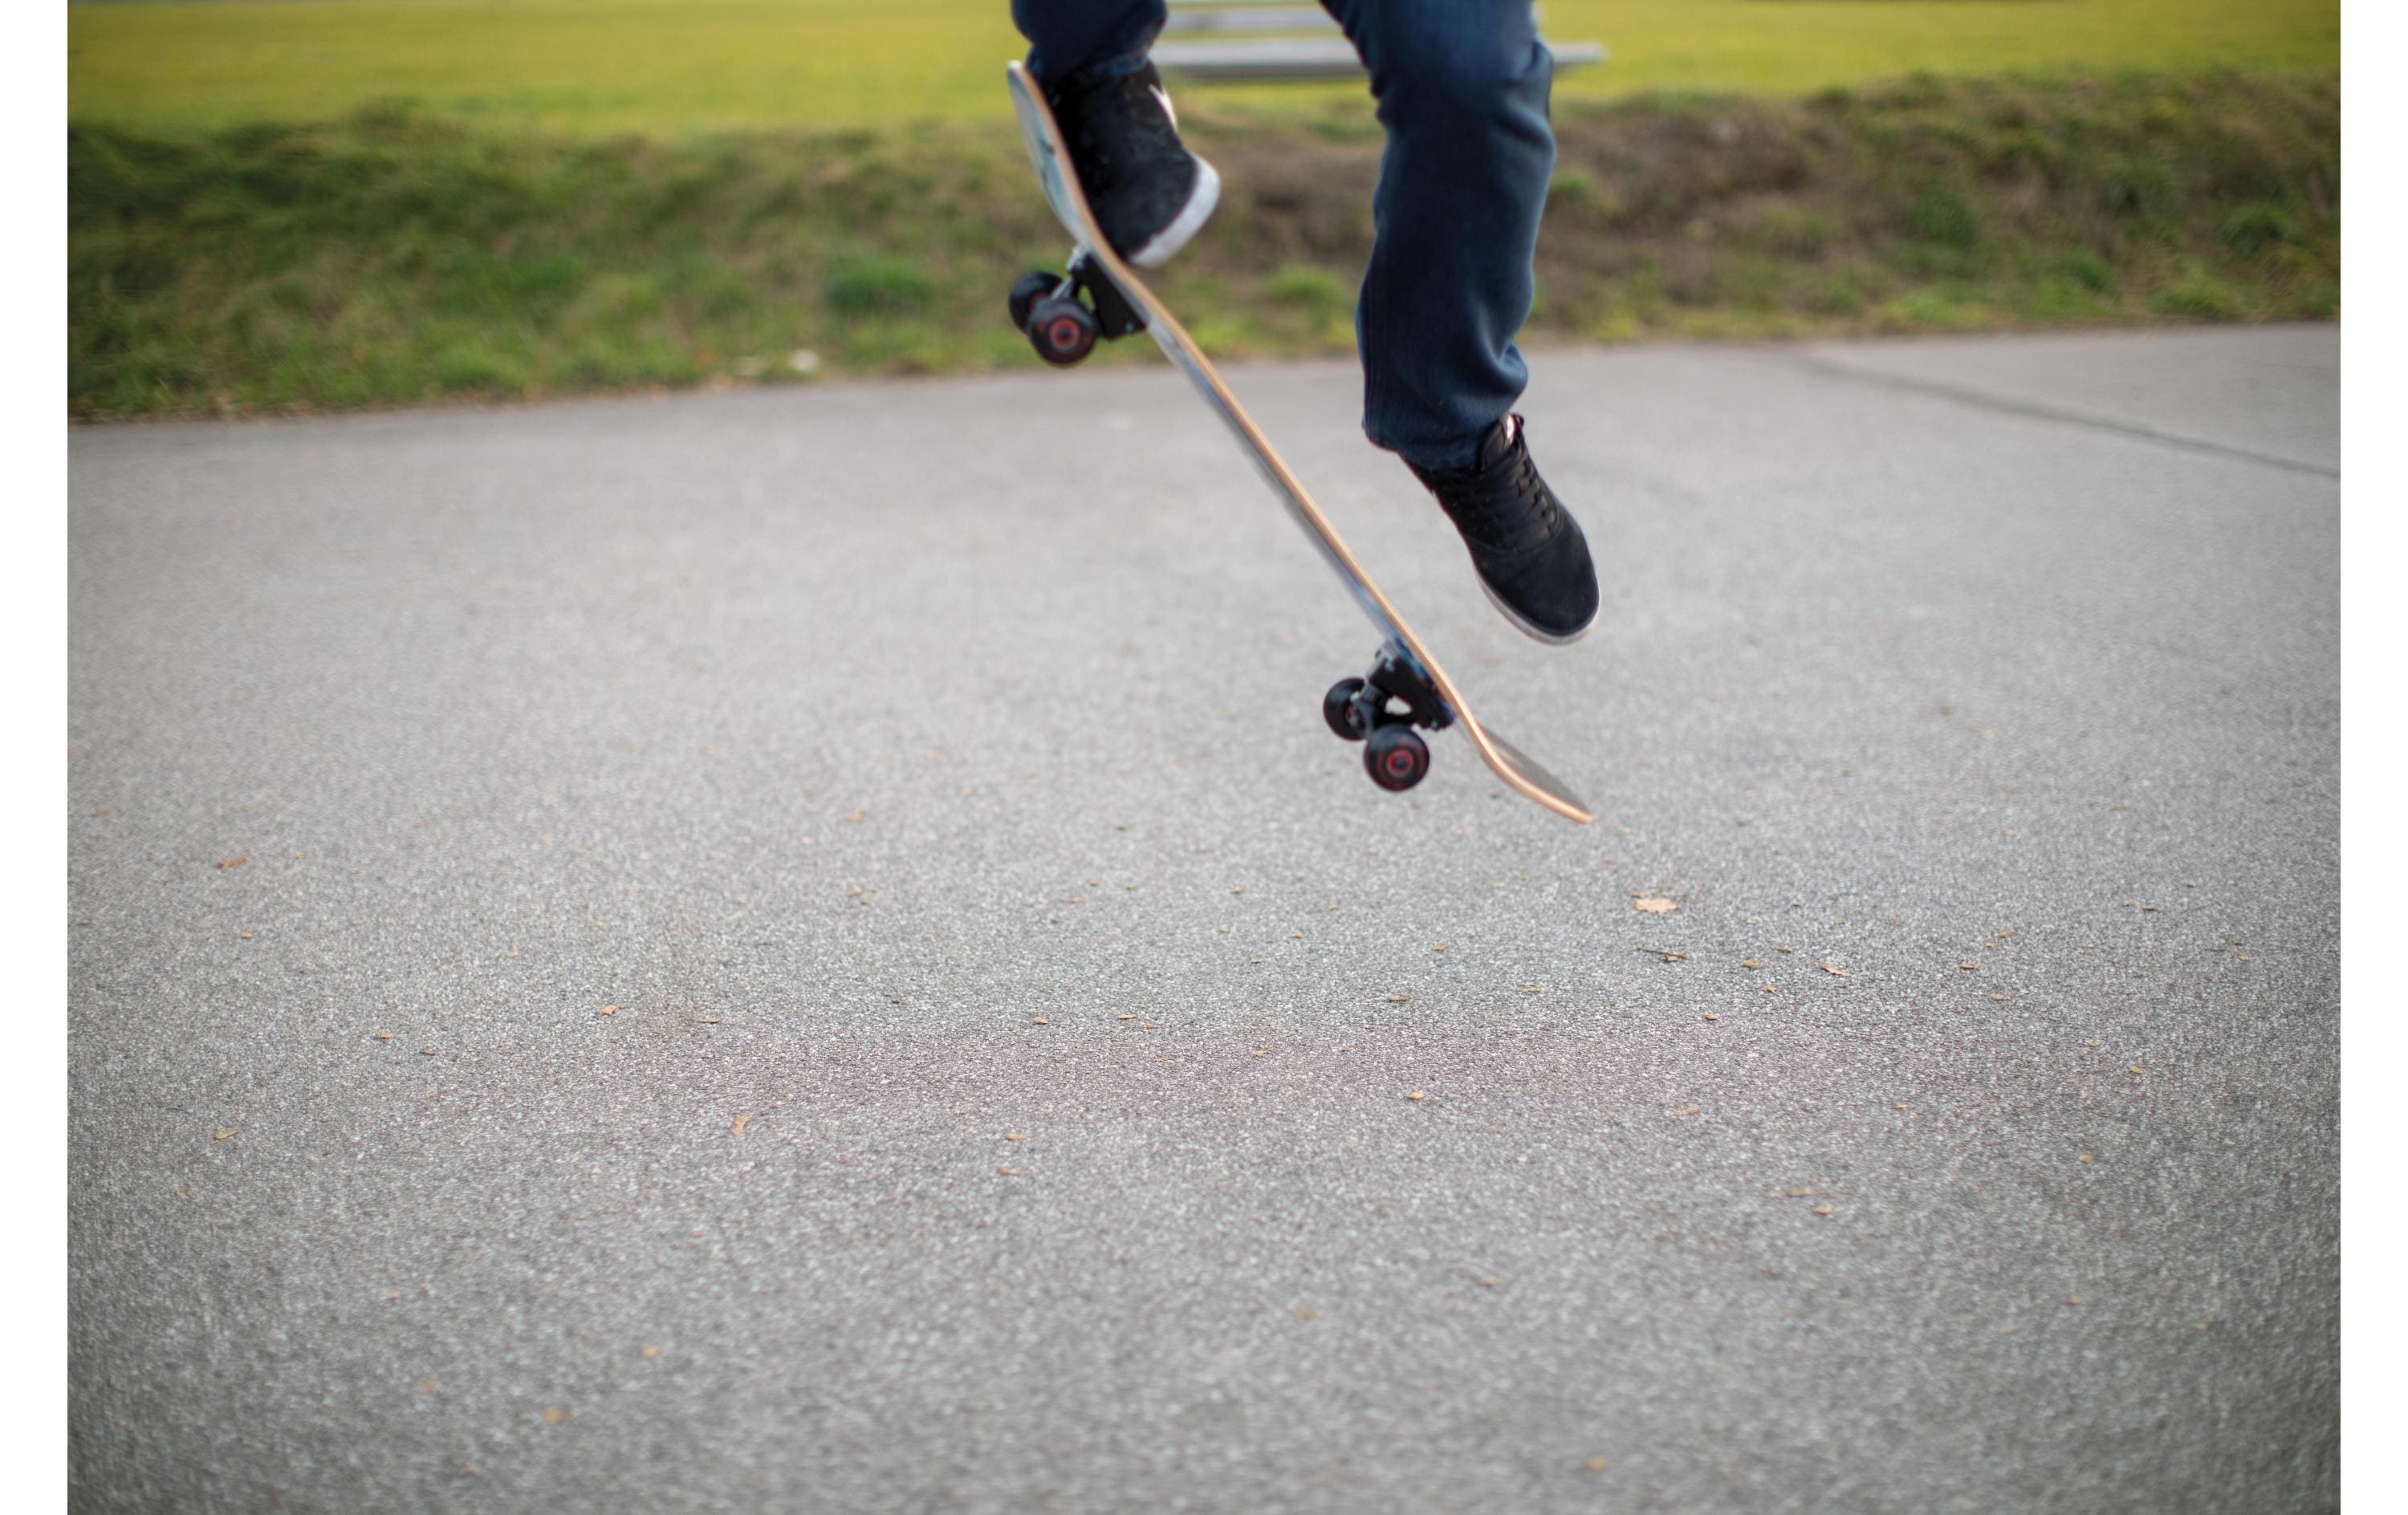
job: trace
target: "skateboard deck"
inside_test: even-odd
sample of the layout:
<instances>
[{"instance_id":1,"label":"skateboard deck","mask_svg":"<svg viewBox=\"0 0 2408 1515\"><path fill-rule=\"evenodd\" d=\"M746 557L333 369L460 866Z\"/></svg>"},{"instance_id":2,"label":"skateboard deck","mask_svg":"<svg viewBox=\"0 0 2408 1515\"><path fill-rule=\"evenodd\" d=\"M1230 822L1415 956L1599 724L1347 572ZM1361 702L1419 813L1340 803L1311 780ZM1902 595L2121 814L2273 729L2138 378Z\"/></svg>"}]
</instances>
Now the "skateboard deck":
<instances>
[{"instance_id":1,"label":"skateboard deck","mask_svg":"<svg viewBox=\"0 0 2408 1515\"><path fill-rule=\"evenodd\" d=\"M1510 788L1561 817L1585 825L1594 816L1570 788L1476 719L1455 685L1346 545L1188 333L1110 246L1094 220L1050 107L1022 65L1015 61L1007 66L1010 88L1033 165L1044 194L1074 244L1068 271L1050 295L1042 293L1049 275L1029 274L1014 291L1013 316L1047 361L1064 364L1084 357L1097 336L1121 336L1143 328L1220 417L1383 637L1381 651L1366 679L1342 680L1325 699L1325 716L1340 736L1367 740L1367 764L1376 783L1397 791L1412 786L1426 769L1427 751L1412 729L1459 728L1486 765ZM1092 311L1077 298L1082 290L1093 303Z\"/></svg>"}]
</instances>

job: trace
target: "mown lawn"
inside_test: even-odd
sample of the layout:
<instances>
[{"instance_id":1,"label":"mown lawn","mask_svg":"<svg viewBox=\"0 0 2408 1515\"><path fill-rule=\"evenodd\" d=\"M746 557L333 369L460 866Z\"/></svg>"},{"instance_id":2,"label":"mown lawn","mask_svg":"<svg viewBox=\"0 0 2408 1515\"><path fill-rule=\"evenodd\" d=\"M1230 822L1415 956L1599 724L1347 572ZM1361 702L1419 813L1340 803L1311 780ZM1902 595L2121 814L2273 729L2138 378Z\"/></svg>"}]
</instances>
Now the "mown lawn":
<instances>
[{"instance_id":1,"label":"mown lawn","mask_svg":"<svg viewBox=\"0 0 2408 1515\"><path fill-rule=\"evenodd\" d=\"M69 410L82 417L298 409L879 373L957 371L1037 363L1001 316L1004 290L1022 266L1058 256L1063 239L1034 189L1017 135L982 123L939 122L669 137L549 136L379 107L331 122L160 134L91 123L69 129ZM1540 299L1530 340L1826 334L2333 316L2340 301L2339 85L2333 75L2185 74L1960 79L1927 77L1801 98L1689 94L1561 105L1559 163L1539 252ZM1221 164L1229 190L1219 216L1158 286L1211 350L1226 356L1350 351L1350 301L1367 250L1380 132L1360 102L1261 111L1205 101L1191 113L1189 135ZM1111 349L1099 362L1144 360L1149 343Z\"/></svg>"},{"instance_id":2,"label":"mown lawn","mask_svg":"<svg viewBox=\"0 0 2408 1515\"><path fill-rule=\"evenodd\" d=\"M76 5L69 10L71 119L175 134L258 121L291 123L337 119L370 102L400 102L448 119L558 136L884 125L920 120L1003 122L1010 116L999 64L1021 50L1005 0L284 0L268 4ZM2338 71L2340 25L2338 0L1546 0L1549 36L1605 41L1614 55L1605 66L1564 75L1558 97L1570 101L1662 92L1800 93L1920 71L1975 76L2073 69ZM1360 87L1221 87L1197 93L1258 107L1310 109Z\"/></svg>"}]
</instances>

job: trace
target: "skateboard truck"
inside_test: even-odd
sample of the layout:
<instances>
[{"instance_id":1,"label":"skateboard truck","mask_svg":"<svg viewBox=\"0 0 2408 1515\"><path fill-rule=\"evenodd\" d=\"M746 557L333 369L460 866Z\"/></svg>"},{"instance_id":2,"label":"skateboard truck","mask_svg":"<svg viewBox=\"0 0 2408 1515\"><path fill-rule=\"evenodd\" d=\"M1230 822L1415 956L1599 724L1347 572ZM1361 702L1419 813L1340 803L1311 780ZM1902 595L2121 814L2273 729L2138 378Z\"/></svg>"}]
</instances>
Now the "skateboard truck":
<instances>
[{"instance_id":1,"label":"skateboard truck","mask_svg":"<svg viewBox=\"0 0 2408 1515\"><path fill-rule=\"evenodd\" d=\"M1454 713L1422 673L1412 654L1392 639L1383 646L1366 677L1341 679L1325 693L1323 714L1332 731L1345 740L1366 742L1365 765L1374 783L1398 793L1416 785L1430 766L1427 747L1413 727L1436 731L1453 724Z\"/></svg>"},{"instance_id":2,"label":"skateboard truck","mask_svg":"<svg viewBox=\"0 0 2408 1515\"><path fill-rule=\"evenodd\" d=\"M1144 317L1120 293L1088 250L1077 250L1070 258L1067 277L1038 269L1023 275L1011 287L1007 307L1013 325L1026 335L1039 356L1057 366L1074 365L1089 355L1098 339L1117 339L1145 330Z\"/></svg>"}]
</instances>

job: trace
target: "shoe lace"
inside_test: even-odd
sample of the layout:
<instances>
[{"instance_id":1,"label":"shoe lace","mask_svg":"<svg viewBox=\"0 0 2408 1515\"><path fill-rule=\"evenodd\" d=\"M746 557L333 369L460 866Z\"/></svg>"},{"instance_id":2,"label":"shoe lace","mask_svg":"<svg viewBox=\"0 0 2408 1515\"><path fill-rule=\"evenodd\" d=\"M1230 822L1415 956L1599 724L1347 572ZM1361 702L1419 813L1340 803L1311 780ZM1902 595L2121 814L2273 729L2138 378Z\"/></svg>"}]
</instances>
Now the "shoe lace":
<instances>
[{"instance_id":1,"label":"shoe lace","mask_svg":"<svg viewBox=\"0 0 2408 1515\"><path fill-rule=\"evenodd\" d=\"M1552 536L1561 528L1561 507L1542 479L1517 427L1509 466L1484 476L1477 465L1431 476L1431 482L1449 513L1461 526L1502 546L1505 524L1524 508L1534 510L1539 535Z\"/></svg>"},{"instance_id":2,"label":"shoe lace","mask_svg":"<svg viewBox=\"0 0 2408 1515\"><path fill-rule=\"evenodd\" d=\"M1560 528L1561 522L1560 506L1535 468L1535 464L1517 432L1515 442L1513 490L1522 499L1535 500L1541 525L1550 536Z\"/></svg>"}]
</instances>

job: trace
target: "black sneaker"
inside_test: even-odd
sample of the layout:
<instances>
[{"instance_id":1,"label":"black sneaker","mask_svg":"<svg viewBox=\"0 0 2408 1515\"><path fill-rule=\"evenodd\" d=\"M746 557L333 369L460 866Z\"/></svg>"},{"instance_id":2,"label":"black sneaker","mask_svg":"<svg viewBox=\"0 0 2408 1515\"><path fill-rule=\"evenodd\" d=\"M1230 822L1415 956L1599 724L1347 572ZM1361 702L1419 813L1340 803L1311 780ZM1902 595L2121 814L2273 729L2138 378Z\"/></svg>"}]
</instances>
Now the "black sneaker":
<instances>
[{"instance_id":1,"label":"black sneaker","mask_svg":"<svg viewBox=\"0 0 2408 1515\"><path fill-rule=\"evenodd\" d=\"M1569 644L1586 635L1598 613L1599 597L1595 567L1583 531L1539 475L1526 448L1520 416L1512 414L1492 426L1482 437L1476 461L1464 468L1413 471L1436 496L1465 539L1484 591L1505 617L1526 634L1548 644Z\"/></svg>"},{"instance_id":2,"label":"black sneaker","mask_svg":"<svg viewBox=\"0 0 2408 1515\"><path fill-rule=\"evenodd\" d=\"M1219 179L1212 166L1185 149L1177 133L1175 116L1155 67L1149 62L1139 73L1047 94L1092 210L1115 251L1137 267L1152 268L1163 265L1200 230L1218 202Z\"/></svg>"}]
</instances>

